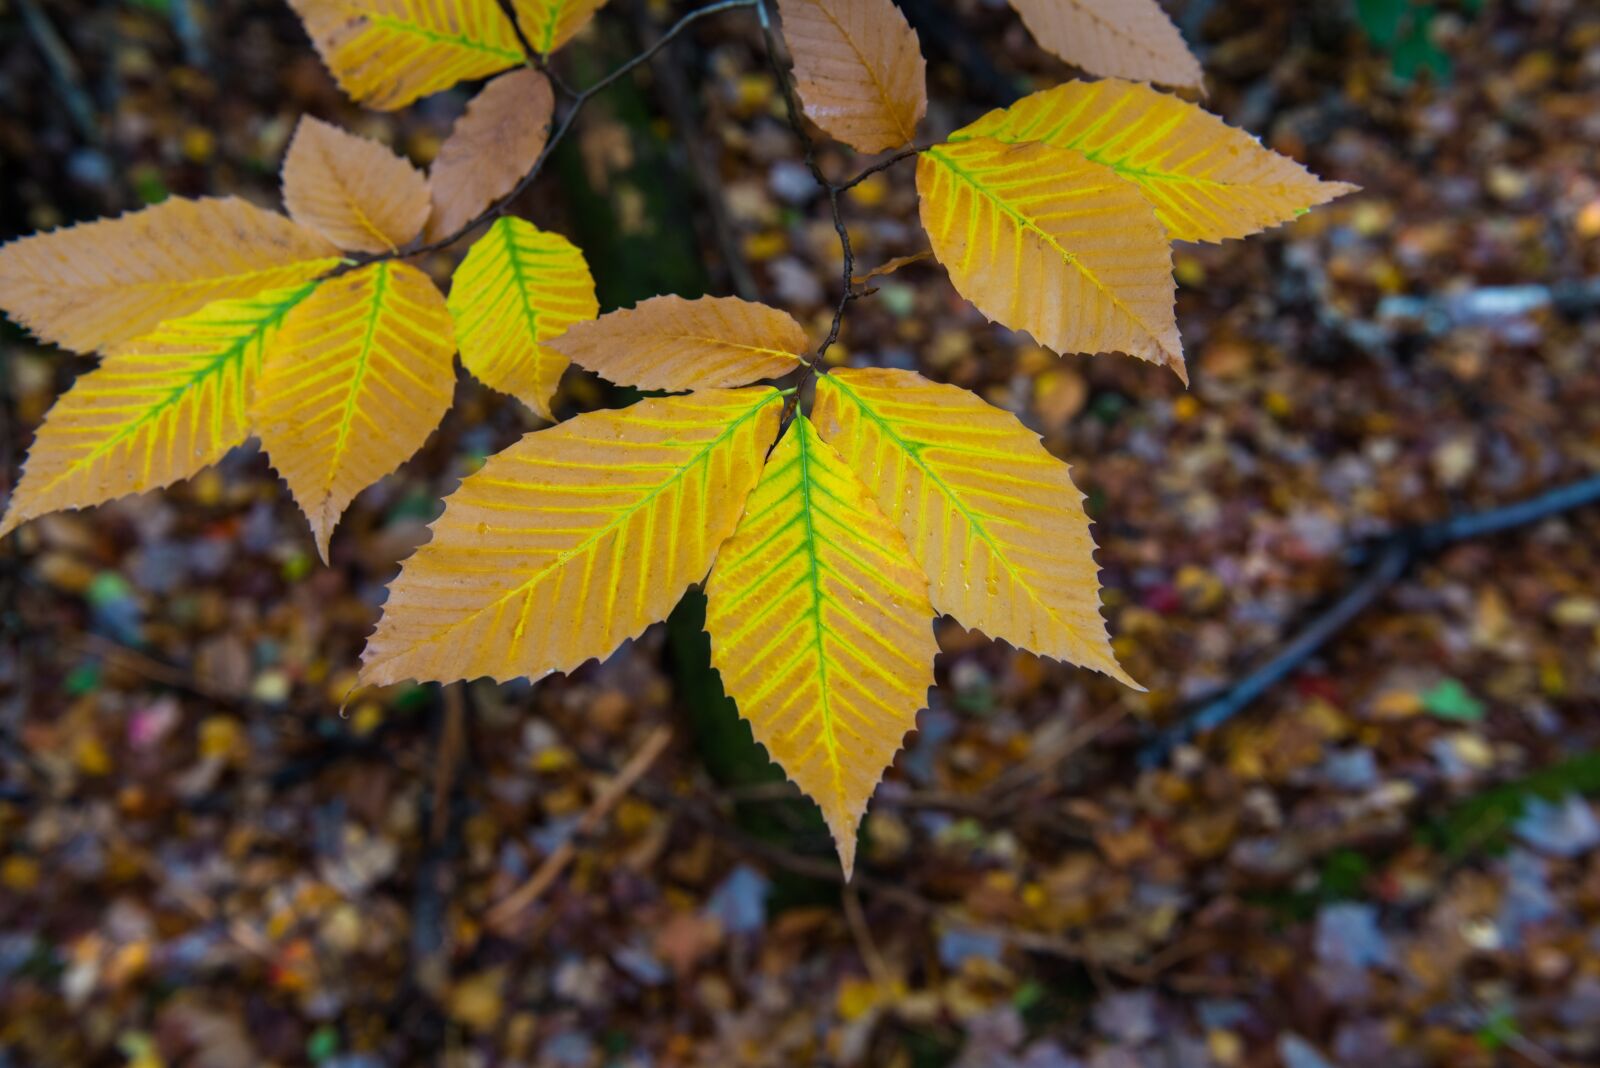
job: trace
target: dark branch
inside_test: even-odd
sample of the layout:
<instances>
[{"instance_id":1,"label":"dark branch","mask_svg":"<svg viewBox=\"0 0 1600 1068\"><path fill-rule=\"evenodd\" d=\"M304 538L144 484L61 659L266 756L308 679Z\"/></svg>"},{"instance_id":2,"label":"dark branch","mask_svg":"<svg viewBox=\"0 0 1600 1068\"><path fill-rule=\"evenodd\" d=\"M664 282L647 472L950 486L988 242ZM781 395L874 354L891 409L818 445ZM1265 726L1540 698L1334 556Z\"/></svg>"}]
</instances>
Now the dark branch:
<instances>
[{"instance_id":1,"label":"dark branch","mask_svg":"<svg viewBox=\"0 0 1600 1068\"><path fill-rule=\"evenodd\" d=\"M1368 562L1361 578L1337 600L1300 630L1285 646L1228 689L1198 706L1148 744L1139 757L1146 768L1160 764L1177 748L1200 733L1222 726L1299 668L1418 563L1459 542L1492 536L1579 508L1600 503L1600 475L1560 487L1524 501L1402 530L1379 540L1360 557Z\"/></svg>"}]
</instances>

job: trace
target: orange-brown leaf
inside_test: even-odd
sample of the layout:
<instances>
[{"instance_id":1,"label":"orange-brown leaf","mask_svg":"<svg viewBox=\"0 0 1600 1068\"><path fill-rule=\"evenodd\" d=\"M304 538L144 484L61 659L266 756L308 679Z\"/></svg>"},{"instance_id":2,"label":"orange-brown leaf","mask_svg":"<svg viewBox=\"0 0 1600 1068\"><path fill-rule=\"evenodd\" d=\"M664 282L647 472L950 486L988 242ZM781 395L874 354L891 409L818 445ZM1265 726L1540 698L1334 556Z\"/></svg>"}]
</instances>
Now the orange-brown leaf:
<instances>
[{"instance_id":1,"label":"orange-brown leaf","mask_svg":"<svg viewBox=\"0 0 1600 1068\"><path fill-rule=\"evenodd\" d=\"M603 656L669 613L689 585L704 579L723 541L733 532L777 428L783 400L774 389L756 388L647 399L625 409L590 412L524 437L464 480L432 527L432 539L407 560L389 592L382 619L363 653L362 681L376 686L416 680L537 678Z\"/></svg>"},{"instance_id":2,"label":"orange-brown leaf","mask_svg":"<svg viewBox=\"0 0 1600 1068\"><path fill-rule=\"evenodd\" d=\"M287 209L296 222L316 230L343 249L371 252L392 251L407 243L421 231L430 211L430 194L427 179L409 163L379 143L355 135L310 116L301 118L283 165L283 191Z\"/></svg>"},{"instance_id":3,"label":"orange-brown leaf","mask_svg":"<svg viewBox=\"0 0 1600 1068\"><path fill-rule=\"evenodd\" d=\"M337 265L337 250L317 233L236 198L193 200L175 198L135 213L24 238L0 248L0 307L42 339L83 353L139 337L164 321L192 313L216 300L244 298L305 282Z\"/></svg>"},{"instance_id":4,"label":"orange-brown leaf","mask_svg":"<svg viewBox=\"0 0 1600 1068\"><path fill-rule=\"evenodd\" d=\"M402 263L379 262L323 283L289 313L264 365L251 415L261 440L311 525L319 553L325 560L332 531L354 496L395 469L421 447L451 404L455 382L453 329L444 298L425 273Z\"/></svg>"},{"instance_id":5,"label":"orange-brown leaf","mask_svg":"<svg viewBox=\"0 0 1600 1068\"><path fill-rule=\"evenodd\" d=\"M538 70L522 69L496 77L471 101L441 147L430 171L434 212L428 222L428 236L432 241L452 234L514 188L533 165L547 143L555 99L548 78Z\"/></svg>"},{"instance_id":6,"label":"orange-brown leaf","mask_svg":"<svg viewBox=\"0 0 1600 1068\"><path fill-rule=\"evenodd\" d=\"M793 59L796 82L806 114L833 137L863 152L876 152L910 143L927 108L925 65L916 35L892 0L779 0L783 34Z\"/></svg>"},{"instance_id":7,"label":"orange-brown leaf","mask_svg":"<svg viewBox=\"0 0 1600 1068\"><path fill-rule=\"evenodd\" d=\"M963 624L1021 648L1098 670L1134 686L1117 661L1101 613L1099 580L1089 519L1069 472L1013 414L990 405L969 390L930 381L911 371L884 369L840 369L819 378L813 419L821 434L859 474L908 541L911 553L930 579L933 607Z\"/></svg>"},{"instance_id":8,"label":"orange-brown leaf","mask_svg":"<svg viewBox=\"0 0 1600 1068\"><path fill-rule=\"evenodd\" d=\"M1175 26L1156 0L1009 0L1039 44L1062 59L1093 74L1153 82L1164 85L1196 87L1202 84L1203 72Z\"/></svg>"},{"instance_id":9,"label":"orange-brown leaf","mask_svg":"<svg viewBox=\"0 0 1600 1068\"><path fill-rule=\"evenodd\" d=\"M797 368L808 344L804 331L790 315L766 305L730 297L689 300L675 296L659 296L640 303L635 308L615 311L591 322L575 324L549 346L613 382L647 389L680 390L733 386L782 375Z\"/></svg>"},{"instance_id":10,"label":"orange-brown leaf","mask_svg":"<svg viewBox=\"0 0 1600 1068\"><path fill-rule=\"evenodd\" d=\"M921 201L921 217L934 251L959 292L988 317L1012 329L1027 331L1044 345L1060 353L1122 352L1169 366L1181 377L1186 376L1174 311L1175 288L1166 233L1136 186L1077 152L1040 143L1005 144L987 137L929 147L919 158L916 179Z\"/></svg>"}]
</instances>

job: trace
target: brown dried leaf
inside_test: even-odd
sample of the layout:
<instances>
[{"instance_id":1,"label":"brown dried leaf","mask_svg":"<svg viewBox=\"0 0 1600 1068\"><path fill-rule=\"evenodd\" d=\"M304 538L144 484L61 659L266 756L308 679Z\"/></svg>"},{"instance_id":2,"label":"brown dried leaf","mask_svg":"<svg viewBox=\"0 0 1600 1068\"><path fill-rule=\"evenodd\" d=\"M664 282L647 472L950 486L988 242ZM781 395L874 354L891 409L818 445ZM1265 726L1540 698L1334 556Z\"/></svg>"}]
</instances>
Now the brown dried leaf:
<instances>
[{"instance_id":1,"label":"brown dried leaf","mask_svg":"<svg viewBox=\"0 0 1600 1068\"><path fill-rule=\"evenodd\" d=\"M286 207L295 221L316 230L344 249L371 252L391 251L412 240L421 230L430 212L430 194L427 179L409 163L379 143L355 135L310 116L302 117L283 164L283 190Z\"/></svg>"},{"instance_id":2,"label":"brown dried leaf","mask_svg":"<svg viewBox=\"0 0 1600 1068\"><path fill-rule=\"evenodd\" d=\"M1204 73L1177 28L1155 0L1008 0L1039 44L1065 61L1096 75L1119 77L1173 86L1200 87Z\"/></svg>"},{"instance_id":3,"label":"brown dried leaf","mask_svg":"<svg viewBox=\"0 0 1600 1068\"><path fill-rule=\"evenodd\" d=\"M217 299L241 299L307 281L337 265L337 250L318 234L236 198L193 200L174 198L138 212L24 238L0 248L0 307L40 338L84 353L145 335L159 323L194 312Z\"/></svg>"},{"instance_id":4,"label":"brown dried leaf","mask_svg":"<svg viewBox=\"0 0 1600 1068\"><path fill-rule=\"evenodd\" d=\"M488 83L468 106L441 147L430 171L434 212L428 222L428 239L436 240L453 233L512 190L533 165L547 143L555 99L548 78L541 72L524 68L501 76Z\"/></svg>"},{"instance_id":5,"label":"brown dried leaf","mask_svg":"<svg viewBox=\"0 0 1600 1068\"><path fill-rule=\"evenodd\" d=\"M642 302L634 308L615 311L591 322L575 324L548 346L613 382L648 389L681 390L735 386L788 373L800 365L800 355L809 347L804 331L790 315L766 305L731 297L690 299L662 295Z\"/></svg>"},{"instance_id":6,"label":"brown dried leaf","mask_svg":"<svg viewBox=\"0 0 1600 1068\"><path fill-rule=\"evenodd\" d=\"M779 0L783 34L793 59L795 79L806 114L832 136L863 152L876 152L910 143L927 107L925 65L916 35L892 0Z\"/></svg>"}]
</instances>

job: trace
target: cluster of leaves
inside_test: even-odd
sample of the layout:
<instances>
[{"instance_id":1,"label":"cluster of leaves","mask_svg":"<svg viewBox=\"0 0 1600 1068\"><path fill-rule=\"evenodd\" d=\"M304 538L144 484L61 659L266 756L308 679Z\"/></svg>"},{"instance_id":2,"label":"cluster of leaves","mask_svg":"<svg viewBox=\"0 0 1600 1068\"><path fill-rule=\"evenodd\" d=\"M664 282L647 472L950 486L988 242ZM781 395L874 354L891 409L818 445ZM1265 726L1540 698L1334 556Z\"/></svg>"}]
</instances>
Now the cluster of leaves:
<instances>
[{"instance_id":1,"label":"cluster of leaves","mask_svg":"<svg viewBox=\"0 0 1600 1068\"><path fill-rule=\"evenodd\" d=\"M0 305L44 339L106 356L49 414L3 524L93 503L187 478L254 431L309 518L321 552L352 497L414 453L451 402L455 351L469 372L549 416L548 400L569 359L621 385L672 392L619 410L590 412L524 438L465 480L395 582L363 659L363 682L537 677L604 656L666 614L691 585L705 582L713 662L760 742L822 809L849 871L858 821L932 685L935 615L1134 684L1115 659L1103 620L1088 517L1068 471L1012 414L911 372L823 367L839 322L816 349L784 311L739 299L658 297L600 318L581 251L504 213L588 96L580 93L552 136L555 97L538 64L595 13L595 0L513 0L514 23L495 0L291 0L340 84L355 98L383 108L526 63L481 89L426 177L383 148L307 118L283 166L288 220L234 200L167 203L131 216L26 239L0 250ZM1196 86L1201 70L1153 0L1012 0L1039 42L1104 80L1066 82L987 115L930 146L908 148L928 107L920 42L891 0L777 0L800 103L823 131L864 153L901 150L869 171L915 156L923 227L955 287L987 316L1060 352L1123 352L1185 372L1174 311L1170 242L1240 238L1343 193L1185 100L1121 78ZM405 257L443 247L494 220L455 271L448 300ZM812 166L836 206L855 181L831 184ZM759 6L760 0L730 0L699 12Z\"/></svg>"},{"instance_id":2,"label":"cluster of leaves","mask_svg":"<svg viewBox=\"0 0 1600 1068\"><path fill-rule=\"evenodd\" d=\"M428 232L454 233L515 186L546 143L555 98L544 74L524 69L491 81L467 109L426 176L386 148L310 117L301 119L281 170L288 219L237 199L171 200L129 215L23 239L0 249L0 305L42 339L79 352L103 352L101 365L80 377L43 423L0 527L0 534L35 516L165 486L195 474L255 434L307 516L323 558L337 521L358 493L398 467L422 446L453 400L457 348L466 369L490 386L520 398L543 416L567 362L545 345L569 324L597 314L593 282L581 252L564 238L508 216L497 220L462 262L448 301L427 275L398 256Z\"/></svg>"}]
</instances>

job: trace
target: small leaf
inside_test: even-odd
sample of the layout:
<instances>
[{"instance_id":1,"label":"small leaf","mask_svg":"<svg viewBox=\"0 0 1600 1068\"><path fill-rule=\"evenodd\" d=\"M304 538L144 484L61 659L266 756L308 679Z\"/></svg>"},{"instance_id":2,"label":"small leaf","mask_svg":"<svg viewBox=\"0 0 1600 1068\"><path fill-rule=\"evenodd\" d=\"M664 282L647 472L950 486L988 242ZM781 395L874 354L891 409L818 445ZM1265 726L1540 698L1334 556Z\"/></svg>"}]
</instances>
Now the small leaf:
<instances>
[{"instance_id":1,"label":"small leaf","mask_svg":"<svg viewBox=\"0 0 1600 1068\"><path fill-rule=\"evenodd\" d=\"M450 405L455 384L453 331L444 298L425 274L405 264L379 262L322 283L288 315L263 368L252 416L264 446L310 523L319 553L326 562L331 533L354 496L397 468L423 445Z\"/></svg>"},{"instance_id":2,"label":"small leaf","mask_svg":"<svg viewBox=\"0 0 1600 1068\"><path fill-rule=\"evenodd\" d=\"M1007 143L1038 141L1079 152L1139 186L1173 240L1206 241L1240 238L1292 219L1311 207L1357 189L1345 183L1321 181L1296 162L1264 147L1253 136L1188 102L1140 84L1110 79L1096 82L1075 81L1027 96L1005 109L996 110L950 135L951 142L986 137Z\"/></svg>"},{"instance_id":3,"label":"small leaf","mask_svg":"<svg viewBox=\"0 0 1600 1068\"><path fill-rule=\"evenodd\" d=\"M342 88L352 98L379 110L394 110L463 81L484 77L523 63L525 58L514 29L496 0L322 0L288 0L305 25L316 48Z\"/></svg>"},{"instance_id":4,"label":"small leaf","mask_svg":"<svg viewBox=\"0 0 1600 1068\"><path fill-rule=\"evenodd\" d=\"M721 551L707 586L707 623L713 663L758 740L795 783L818 803L834 838L847 878L853 868L857 828L870 798L926 702L936 652L927 579L912 560L904 540L837 452L820 439L805 415L798 415L771 455L735 533Z\"/></svg>"},{"instance_id":5,"label":"small leaf","mask_svg":"<svg viewBox=\"0 0 1600 1068\"><path fill-rule=\"evenodd\" d=\"M1062 59L1090 73L1184 87L1200 87L1204 73L1175 26L1156 0L1009 0L1039 45Z\"/></svg>"},{"instance_id":6,"label":"small leaf","mask_svg":"<svg viewBox=\"0 0 1600 1068\"><path fill-rule=\"evenodd\" d=\"M1443 719L1472 722L1481 721L1485 714L1485 706L1456 678L1443 678L1422 695L1422 703L1425 710L1436 717Z\"/></svg>"},{"instance_id":7,"label":"small leaf","mask_svg":"<svg viewBox=\"0 0 1600 1068\"><path fill-rule=\"evenodd\" d=\"M430 172L434 208L427 227L430 240L440 239L459 230L494 202L511 191L532 168L547 143L555 102L548 78L542 72L524 69L504 74L488 83L467 107L438 152Z\"/></svg>"},{"instance_id":8,"label":"small leaf","mask_svg":"<svg viewBox=\"0 0 1600 1068\"><path fill-rule=\"evenodd\" d=\"M673 296L657 296L626 310L614 311L590 323L575 325L551 347L614 383L647 389L686 390L742 385L760 379L780 376L798 368L808 344L803 328L789 315L769 306L732 297L689 299Z\"/></svg>"},{"instance_id":9,"label":"small leaf","mask_svg":"<svg viewBox=\"0 0 1600 1068\"><path fill-rule=\"evenodd\" d=\"M17 240L0 249L0 307L43 340L85 353L136 338L164 321L186 315L220 299L240 299L306 282L338 265L337 250L320 236L281 216L232 197L200 200L173 199L133 213Z\"/></svg>"},{"instance_id":10,"label":"small leaf","mask_svg":"<svg viewBox=\"0 0 1600 1068\"><path fill-rule=\"evenodd\" d=\"M945 265L957 290L985 315L1011 329L1028 331L1040 343L1060 353L1123 352L1170 367L1187 382L1175 317L1171 256L1165 232L1136 186L1077 152L1040 143L1005 144L988 137L937 145L920 154L917 170L921 217L936 257Z\"/></svg>"},{"instance_id":11,"label":"small leaf","mask_svg":"<svg viewBox=\"0 0 1600 1068\"><path fill-rule=\"evenodd\" d=\"M561 47L580 31L604 4L606 0L512 0L518 22L533 48L541 55L547 56Z\"/></svg>"},{"instance_id":12,"label":"small leaf","mask_svg":"<svg viewBox=\"0 0 1600 1068\"><path fill-rule=\"evenodd\" d=\"M466 369L490 387L517 397L548 420L554 420L549 403L569 360L547 344L574 323L593 319L598 311L593 280L582 252L561 235L544 232L519 218L503 217L474 245L454 275L448 302Z\"/></svg>"},{"instance_id":13,"label":"small leaf","mask_svg":"<svg viewBox=\"0 0 1600 1068\"><path fill-rule=\"evenodd\" d=\"M783 34L793 59L795 79L806 114L831 136L863 152L876 152L910 143L927 108L926 71L917 36L892 0L779 0Z\"/></svg>"},{"instance_id":14,"label":"small leaf","mask_svg":"<svg viewBox=\"0 0 1600 1068\"><path fill-rule=\"evenodd\" d=\"M300 121L286 155L282 173L284 198L289 215L298 223L319 232L341 248L369 252L394 251L420 233L432 207L428 183L422 173L380 143L365 139L306 115Z\"/></svg>"},{"instance_id":15,"label":"small leaf","mask_svg":"<svg viewBox=\"0 0 1600 1068\"><path fill-rule=\"evenodd\" d=\"M668 613L691 584L703 580L722 542L732 533L777 428L783 400L775 390L762 388L647 399L623 410L591 412L530 435L490 460L447 499L444 513L432 526L432 540L405 562L363 656L362 682L381 686L411 679L440 682L489 676L500 681L572 670L591 658L603 657Z\"/></svg>"},{"instance_id":16,"label":"small leaf","mask_svg":"<svg viewBox=\"0 0 1600 1068\"><path fill-rule=\"evenodd\" d=\"M248 404L262 362L287 314L314 289L311 283L246 299L217 301L190 315L166 322L150 334L112 349L98 367L80 376L50 412L37 434L26 466L0 527L0 536L29 519L58 510L84 507L165 486L198 473L249 437Z\"/></svg>"},{"instance_id":17,"label":"small leaf","mask_svg":"<svg viewBox=\"0 0 1600 1068\"><path fill-rule=\"evenodd\" d=\"M1073 485L1068 467L1045 450L1038 437L1010 413L986 403L966 389L933 383L912 371L838 369L818 379L814 419L823 436L863 478L910 545L910 551L930 579L933 608L969 626L1024 649L1094 669L1137 688L1115 658L1101 613L1099 572L1082 493Z\"/></svg>"}]
</instances>

